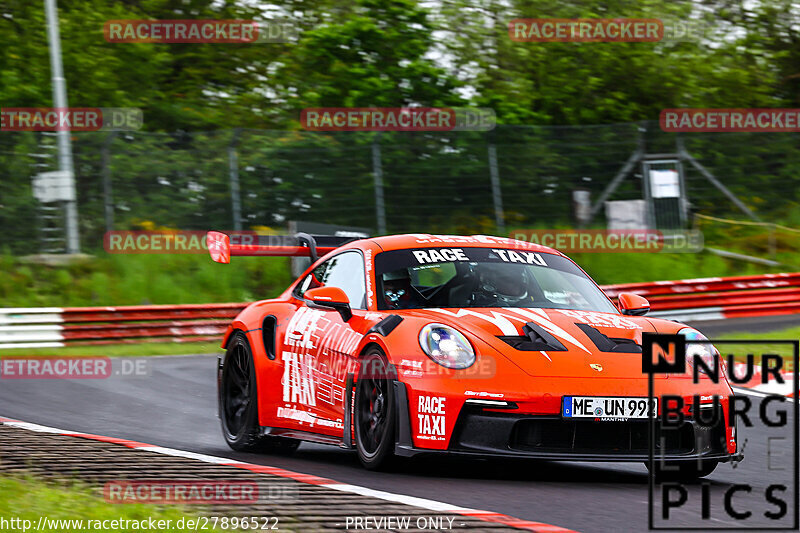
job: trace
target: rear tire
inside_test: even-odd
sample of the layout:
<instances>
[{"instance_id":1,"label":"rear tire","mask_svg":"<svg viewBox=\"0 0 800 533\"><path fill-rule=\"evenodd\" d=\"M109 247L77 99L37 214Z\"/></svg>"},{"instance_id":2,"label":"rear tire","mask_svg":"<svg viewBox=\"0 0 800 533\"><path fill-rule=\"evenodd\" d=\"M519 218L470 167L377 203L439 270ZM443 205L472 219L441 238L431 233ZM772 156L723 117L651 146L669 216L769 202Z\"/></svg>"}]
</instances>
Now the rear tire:
<instances>
[{"instance_id":1,"label":"rear tire","mask_svg":"<svg viewBox=\"0 0 800 533\"><path fill-rule=\"evenodd\" d=\"M394 462L396 411L396 401L393 387L394 377L383 353L378 348L373 348L363 357L356 387L354 417L355 442L359 459L364 467L370 470L382 470L391 466Z\"/></svg>"},{"instance_id":2,"label":"rear tire","mask_svg":"<svg viewBox=\"0 0 800 533\"><path fill-rule=\"evenodd\" d=\"M261 452L279 454L292 454L300 444L297 440L261 435L258 412L258 399L256 377L252 351L244 333L236 332L229 342L220 375L219 384L219 414L224 439L233 450L247 452Z\"/></svg>"},{"instance_id":3,"label":"rear tire","mask_svg":"<svg viewBox=\"0 0 800 533\"><path fill-rule=\"evenodd\" d=\"M685 461L665 462L664 467L659 466L660 462L655 459L655 475L658 480L663 481L694 481L712 474L720 461L713 459L707 459L699 461ZM650 469L649 463L645 463L648 469Z\"/></svg>"}]
</instances>

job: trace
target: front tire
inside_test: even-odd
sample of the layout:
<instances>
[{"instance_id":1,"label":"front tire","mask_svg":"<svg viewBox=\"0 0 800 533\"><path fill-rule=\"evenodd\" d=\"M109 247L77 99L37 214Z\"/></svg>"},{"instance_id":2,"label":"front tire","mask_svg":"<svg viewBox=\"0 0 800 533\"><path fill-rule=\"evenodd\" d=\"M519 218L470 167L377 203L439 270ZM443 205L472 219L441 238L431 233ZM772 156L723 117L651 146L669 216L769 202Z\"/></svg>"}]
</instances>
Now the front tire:
<instances>
[{"instance_id":1,"label":"front tire","mask_svg":"<svg viewBox=\"0 0 800 533\"><path fill-rule=\"evenodd\" d=\"M221 372L219 383L219 416L221 421L223 436L228 445L236 451L287 454L294 452L299 445L299 441L284 438L261 435L258 412L258 398L256 377L252 351L244 333L238 331L229 341Z\"/></svg>"},{"instance_id":2,"label":"front tire","mask_svg":"<svg viewBox=\"0 0 800 533\"><path fill-rule=\"evenodd\" d=\"M396 411L396 401L393 386L393 377L384 355L378 348L373 348L362 359L356 390L354 421L356 446L359 459L364 467L370 470L381 470L390 466L394 459Z\"/></svg>"}]
</instances>

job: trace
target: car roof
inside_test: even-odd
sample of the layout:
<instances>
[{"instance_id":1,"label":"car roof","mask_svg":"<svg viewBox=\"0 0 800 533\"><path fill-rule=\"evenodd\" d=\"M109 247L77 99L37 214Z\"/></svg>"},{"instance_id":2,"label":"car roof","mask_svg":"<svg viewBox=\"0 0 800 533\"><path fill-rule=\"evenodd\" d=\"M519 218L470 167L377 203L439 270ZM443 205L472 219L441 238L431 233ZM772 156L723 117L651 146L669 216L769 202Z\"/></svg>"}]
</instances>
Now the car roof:
<instances>
[{"instance_id":1,"label":"car roof","mask_svg":"<svg viewBox=\"0 0 800 533\"><path fill-rule=\"evenodd\" d=\"M408 234L400 234L366 239L376 244L385 251L418 248L436 248L460 246L467 247L490 248L501 247L527 251L547 253L558 255L565 255L557 250L537 244L504 237L481 235L464 236L454 235ZM358 241L351 243L357 246Z\"/></svg>"}]
</instances>

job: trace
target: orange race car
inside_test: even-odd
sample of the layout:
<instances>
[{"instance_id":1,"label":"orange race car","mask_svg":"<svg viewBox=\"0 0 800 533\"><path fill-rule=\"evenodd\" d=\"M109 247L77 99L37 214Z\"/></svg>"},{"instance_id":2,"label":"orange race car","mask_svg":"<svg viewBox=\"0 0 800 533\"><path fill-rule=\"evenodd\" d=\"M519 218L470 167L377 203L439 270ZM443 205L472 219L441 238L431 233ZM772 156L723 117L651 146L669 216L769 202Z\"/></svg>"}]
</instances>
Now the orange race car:
<instances>
[{"instance_id":1,"label":"orange race car","mask_svg":"<svg viewBox=\"0 0 800 533\"><path fill-rule=\"evenodd\" d=\"M634 294L619 295L619 309L580 267L560 252L542 246L500 237L411 234L354 240L298 234L275 243L232 244L228 234L208 232L208 247L214 261L228 263L231 255L311 256L312 265L279 297L250 304L227 328L218 372L219 410L224 438L234 450L292 452L302 440L354 448L366 468L380 468L396 456L441 453L466 456L495 456L590 461L646 461L649 456L649 416L658 429L659 397L674 394L686 398L685 421L676 428L660 428L653 446L658 457L685 478L708 475L720 461L739 459L735 428L727 422L731 389L725 378L693 380L690 373L654 376L655 400L648 399L648 376L642 372L642 333L680 333L693 340L706 340L698 331L676 322L642 317L650 310L647 300ZM700 343L694 349L705 362L720 358L714 346ZM692 409L720 411L713 425L700 423ZM703 404L691 405L696 395Z\"/></svg>"}]
</instances>

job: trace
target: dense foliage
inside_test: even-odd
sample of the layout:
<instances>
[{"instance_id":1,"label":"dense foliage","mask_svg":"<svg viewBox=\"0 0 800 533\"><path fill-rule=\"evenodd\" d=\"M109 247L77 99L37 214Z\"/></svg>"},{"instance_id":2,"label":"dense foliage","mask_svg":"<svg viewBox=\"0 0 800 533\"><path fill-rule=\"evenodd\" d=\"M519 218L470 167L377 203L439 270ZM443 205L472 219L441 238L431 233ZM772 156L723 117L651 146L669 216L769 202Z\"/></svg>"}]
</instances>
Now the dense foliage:
<instances>
[{"instance_id":1,"label":"dense foliage","mask_svg":"<svg viewBox=\"0 0 800 533\"><path fill-rule=\"evenodd\" d=\"M790 0L736 2L729 0L570 0L555 2L548 0L447 0L430 4L412 0L284 0L259 7L259 2L203 0L60 0L59 5L65 69L72 106L135 106L145 109L146 129L163 131L211 129L234 127L283 128L295 125L301 108L311 106L366 106L474 104L492 107L505 124L591 124L655 119L663 107L694 106L721 107L798 106L800 102L798 7ZM7 106L45 106L51 102L50 72L42 1L4 0L0 4L0 102ZM262 19L286 16L300 28L298 41L285 44L112 44L103 40L102 23L111 19ZM507 22L518 17L642 17L703 22L707 29L688 42L654 43L522 43L509 40Z\"/></svg>"},{"instance_id":2,"label":"dense foliage","mask_svg":"<svg viewBox=\"0 0 800 533\"><path fill-rule=\"evenodd\" d=\"M231 205L228 178L231 144L236 141L245 225L281 226L286 220L303 219L375 228L373 143L380 145L389 231L493 231L495 222L489 180L488 143L496 144L507 224L570 223L571 190L588 187L595 199L636 147L639 121L651 121L646 140L649 151L674 151L674 136L660 134L656 121L662 109L674 107L800 107L800 11L792 0L737 2L730 0L442 0L287 0L265 3L237 0L58 0L63 52L70 106L139 107L144 111L144 131L108 139L105 133L73 135L83 247L97 250L103 230L102 152L108 149L116 229L134 228L143 221L180 228L231 227ZM797 222L800 154L793 134L715 134L687 139L688 148L755 211L768 219ZM314 134L300 131L300 109L313 106L406 106L490 106L504 126L489 134ZM43 1L0 0L0 106L50 106L52 101ZM114 19L278 19L292 20L299 30L296 42L280 44L111 44L102 37L103 22ZM39 217L30 190L30 175L55 167L53 136L4 132L0 136L0 247L25 253L36 240ZM703 30L686 41L651 43L525 43L509 39L508 21L526 17L588 18L636 17L693 22ZM717 215L737 215L736 209L692 169L687 175L693 207ZM635 180L629 181L616 198L642 197Z\"/></svg>"}]
</instances>

